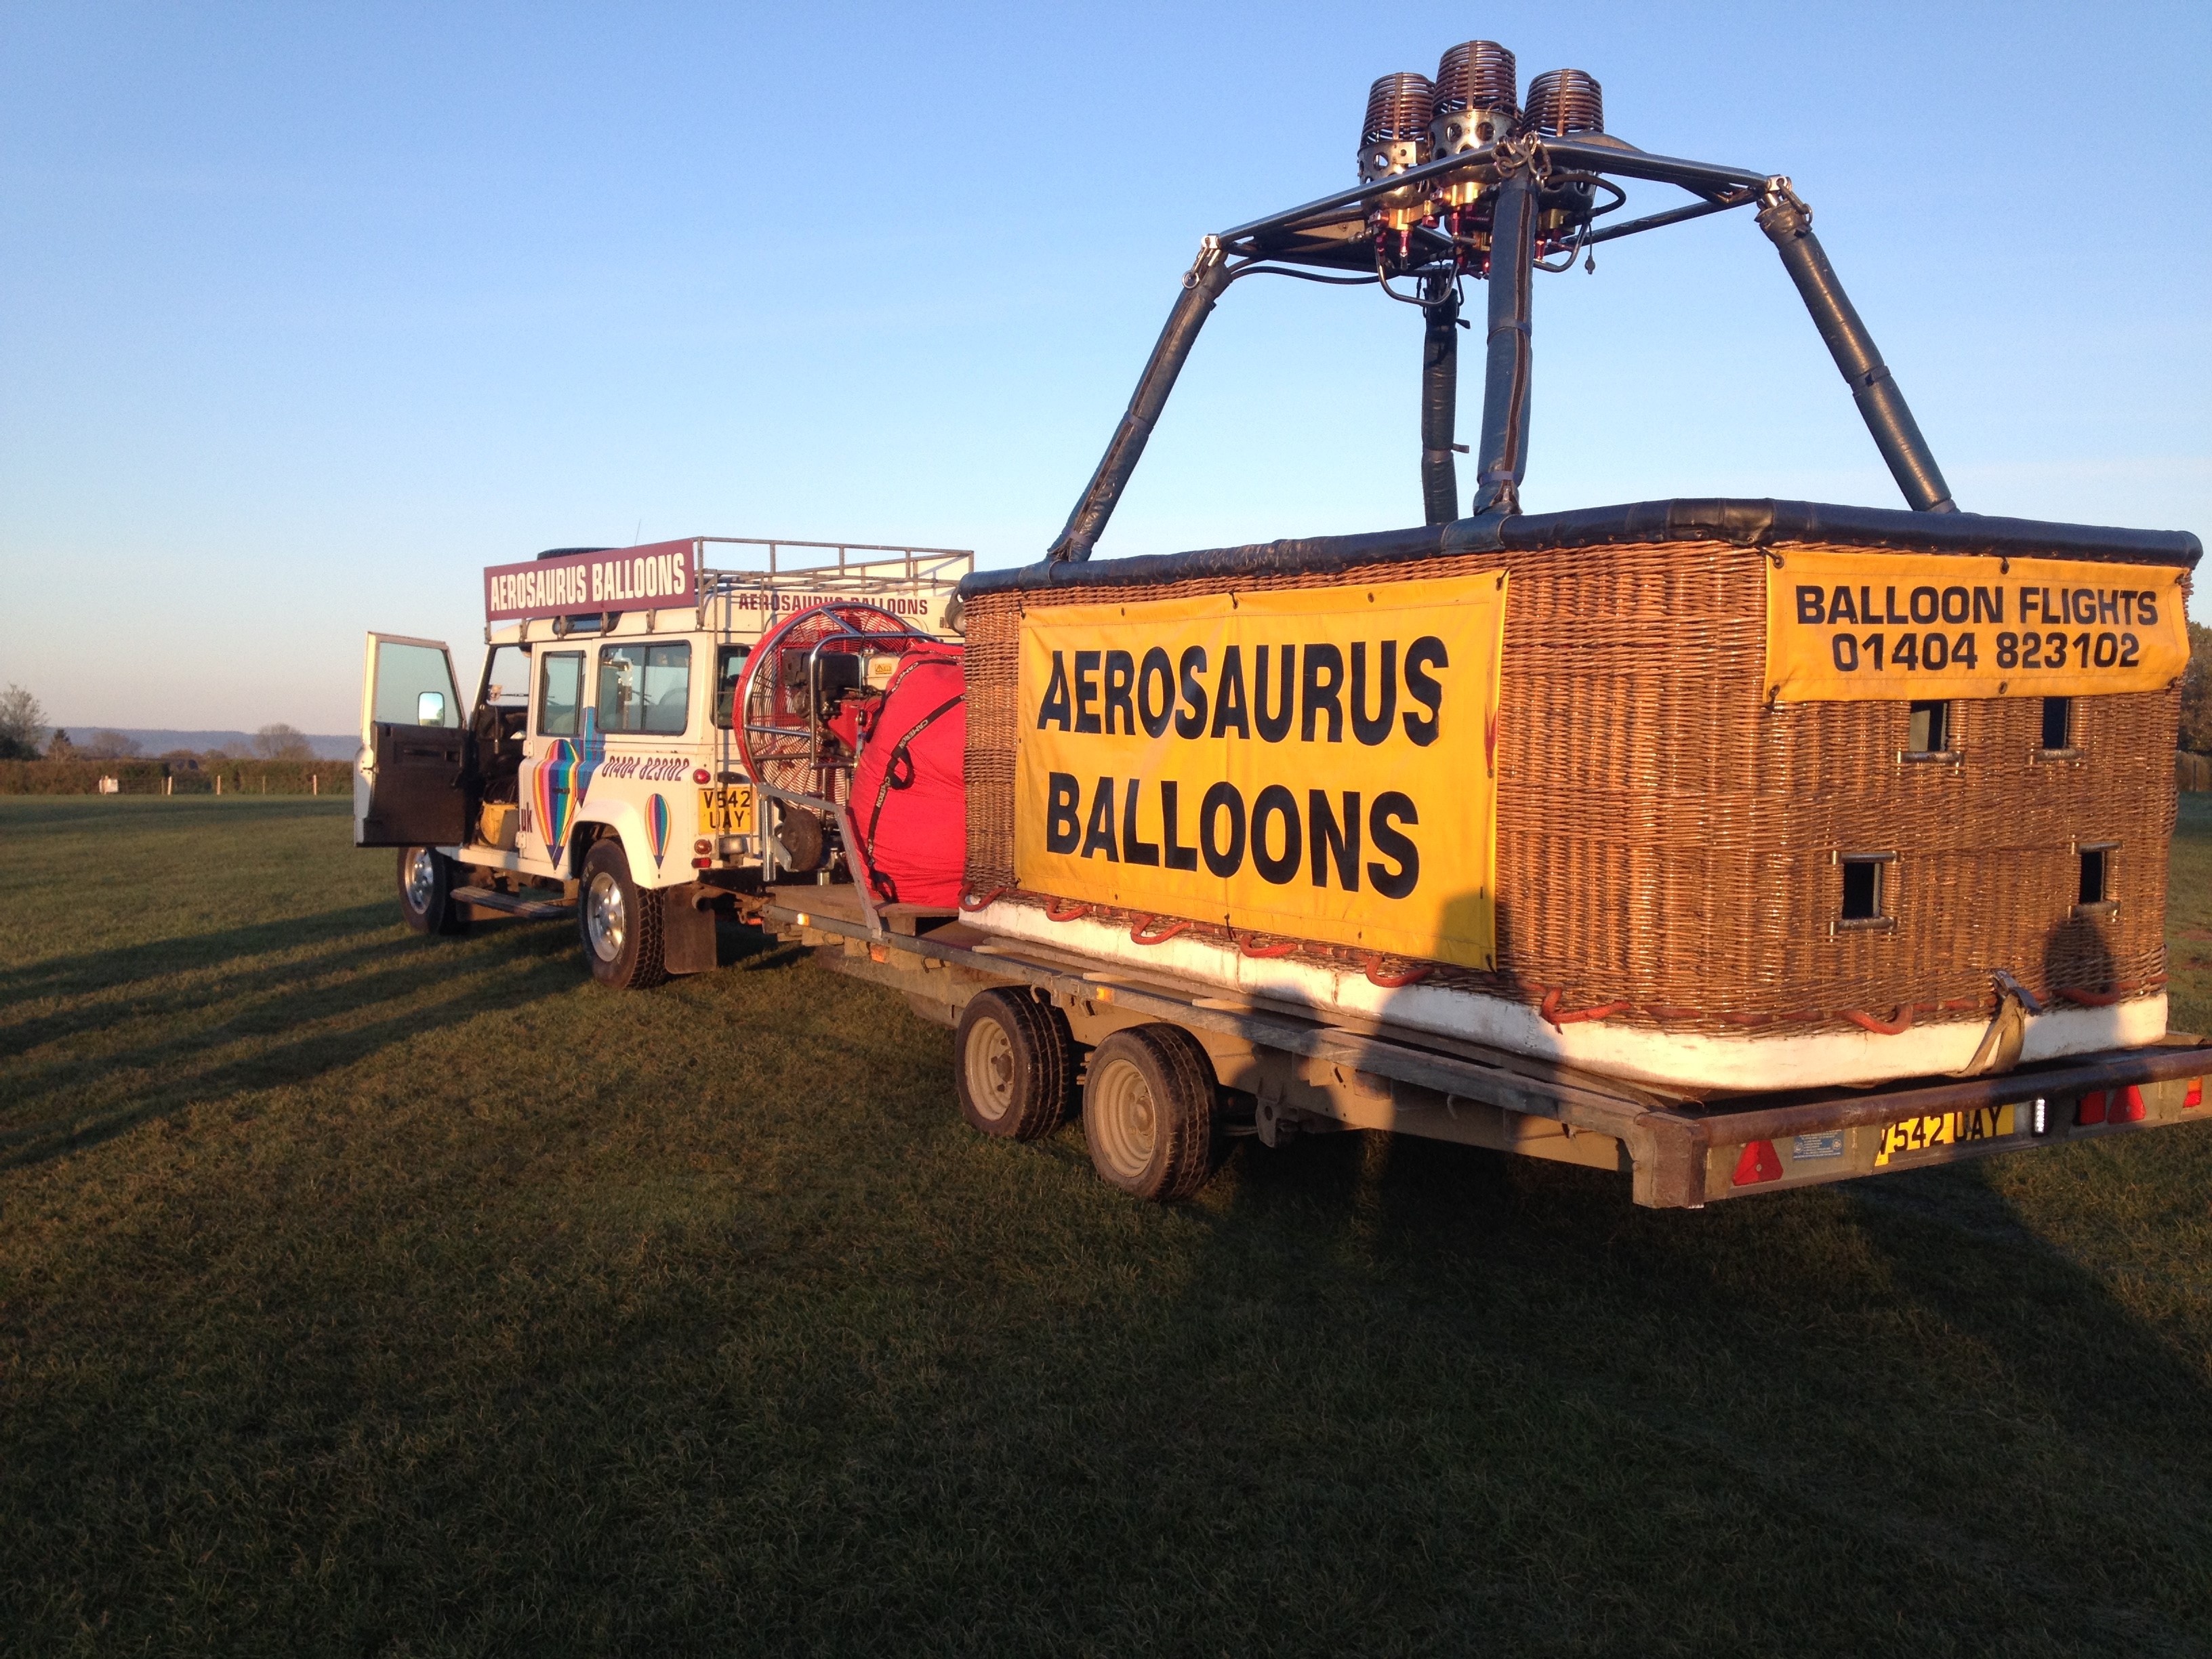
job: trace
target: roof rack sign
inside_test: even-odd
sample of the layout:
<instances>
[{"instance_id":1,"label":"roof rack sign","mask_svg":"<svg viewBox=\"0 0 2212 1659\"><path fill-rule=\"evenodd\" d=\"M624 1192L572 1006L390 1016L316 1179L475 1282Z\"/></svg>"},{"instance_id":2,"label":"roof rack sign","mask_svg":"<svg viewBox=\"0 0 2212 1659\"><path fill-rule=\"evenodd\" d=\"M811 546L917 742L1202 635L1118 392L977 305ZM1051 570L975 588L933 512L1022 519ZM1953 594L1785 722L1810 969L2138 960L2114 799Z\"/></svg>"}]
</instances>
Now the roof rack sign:
<instances>
[{"instance_id":1,"label":"roof rack sign","mask_svg":"<svg viewBox=\"0 0 2212 1659\"><path fill-rule=\"evenodd\" d=\"M484 573L487 623L547 617L569 617L645 608L692 606L699 603L700 577L696 540L685 539L622 549L597 550L487 568Z\"/></svg>"}]
</instances>

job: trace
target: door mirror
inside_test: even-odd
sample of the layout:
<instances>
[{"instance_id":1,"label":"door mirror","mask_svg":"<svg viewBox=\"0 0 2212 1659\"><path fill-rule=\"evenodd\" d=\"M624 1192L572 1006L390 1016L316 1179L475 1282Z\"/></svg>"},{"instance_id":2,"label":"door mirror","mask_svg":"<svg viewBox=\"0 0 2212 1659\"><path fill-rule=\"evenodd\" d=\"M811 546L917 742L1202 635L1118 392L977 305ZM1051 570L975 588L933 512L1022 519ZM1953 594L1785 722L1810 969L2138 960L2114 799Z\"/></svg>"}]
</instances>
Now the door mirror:
<instances>
[{"instance_id":1,"label":"door mirror","mask_svg":"<svg viewBox=\"0 0 2212 1659\"><path fill-rule=\"evenodd\" d=\"M445 698L442 693L433 691L419 693L416 708L416 724L422 726L443 726L445 722Z\"/></svg>"}]
</instances>

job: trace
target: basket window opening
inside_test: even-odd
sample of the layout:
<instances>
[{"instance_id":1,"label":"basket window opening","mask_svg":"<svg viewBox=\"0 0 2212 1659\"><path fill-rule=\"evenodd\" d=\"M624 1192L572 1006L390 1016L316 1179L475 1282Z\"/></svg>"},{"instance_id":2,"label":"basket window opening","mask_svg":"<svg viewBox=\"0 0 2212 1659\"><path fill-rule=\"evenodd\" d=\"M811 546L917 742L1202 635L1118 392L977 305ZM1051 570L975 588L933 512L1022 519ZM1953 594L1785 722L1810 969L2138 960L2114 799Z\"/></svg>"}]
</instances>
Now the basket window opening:
<instances>
[{"instance_id":1,"label":"basket window opening","mask_svg":"<svg viewBox=\"0 0 2212 1659\"><path fill-rule=\"evenodd\" d=\"M2074 725L2073 698L2065 696L2047 696L2043 699L2042 715L2041 747L2045 751L2064 751L2073 747Z\"/></svg>"},{"instance_id":2,"label":"basket window opening","mask_svg":"<svg viewBox=\"0 0 2212 1659\"><path fill-rule=\"evenodd\" d=\"M1846 857L1840 860L1842 872L1842 905L1840 920L1846 922L1875 922L1883 918L1884 880L1883 870L1886 860L1870 857L1860 858Z\"/></svg>"},{"instance_id":3,"label":"basket window opening","mask_svg":"<svg viewBox=\"0 0 2212 1659\"><path fill-rule=\"evenodd\" d=\"M2115 849L2107 846L2094 846L2079 848L2079 872L2078 903L2084 906L2102 905L2112 896L2112 855Z\"/></svg>"},{"instance_id":4,"label":"basket window opening","mask_svg":"<svg viewBox=\"0 0 2212 1659\"><path fill-rule=\"evenodd\" d=\"M1948 701L1913 701L1909 706L1908 752L1917 754L1947 753L1951 750L1951 706Z\"/></svg>"}]
</instances>

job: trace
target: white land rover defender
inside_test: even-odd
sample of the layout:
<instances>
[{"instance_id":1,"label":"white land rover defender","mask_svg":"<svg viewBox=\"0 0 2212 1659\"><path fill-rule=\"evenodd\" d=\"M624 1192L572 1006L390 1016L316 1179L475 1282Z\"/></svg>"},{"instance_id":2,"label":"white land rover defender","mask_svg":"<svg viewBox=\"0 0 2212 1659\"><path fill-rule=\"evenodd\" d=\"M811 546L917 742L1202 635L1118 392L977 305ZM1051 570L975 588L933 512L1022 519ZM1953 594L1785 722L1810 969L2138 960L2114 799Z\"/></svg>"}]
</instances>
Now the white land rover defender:
<instances>
[{"instance_id":1,"label":"white land rover defender","mask_svg":"<svg viewBox=\"0 0 2212 1659\"><path fill-rule=\"evenodd\" d=\"M601 982L638 989L715 965L714 908L726 896L777 878L829 873L841 856L841 827L801 794L752 776L744 760L740 684L752 650L792 616L829 603L866 611L932 636L957 630L957 582L974 567L972 551L697 537L628 549L562 549L484 571L487 659L472 709L465 709L446 643L379 632L368 635L354 803L356 846L397 848L400 905L416 932L458 933L478 908L541 919L574 910L586 962ZM856 684L896 665L891 656L811 651L781 694L818 736L823 712ZM764 549L763 568L706 570L708 548Z\"/></svg>"}]
</instances>

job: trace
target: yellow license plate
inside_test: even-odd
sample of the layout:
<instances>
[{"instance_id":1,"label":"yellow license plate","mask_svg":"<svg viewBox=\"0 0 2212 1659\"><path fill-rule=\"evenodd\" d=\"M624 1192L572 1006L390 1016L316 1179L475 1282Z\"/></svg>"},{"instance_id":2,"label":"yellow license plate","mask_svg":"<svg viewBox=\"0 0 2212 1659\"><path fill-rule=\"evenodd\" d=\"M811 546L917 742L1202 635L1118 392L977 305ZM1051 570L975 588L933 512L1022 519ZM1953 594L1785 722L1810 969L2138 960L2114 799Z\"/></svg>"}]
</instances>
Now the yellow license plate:
<instances>
[{"instance_id":1,"label":"yellow license plate","mask_svg":"<svg viewBox=\"0 0 2212 1659\"><path fill-rule=\"evenodd\" d=\"M1912 1118L1883 1126L1875 1160L1875 1166L1887 1165L1894 1155L1920 1152L1942 1147L2009 1136L2014 1133L2014 1105L2003 1104Z\"/></svg>"},{"instance_id":2,"label":"yellow license plate","mask_svg":"<svg viewBox=\"0 0 2212 1659\"><path fill-rule=\"evenodd\" d=\"M755 822L754 790L750 785L724 785L700 789L699 820L701 835L749 835L753 833Z\"/></svg>"}]
</instances>

